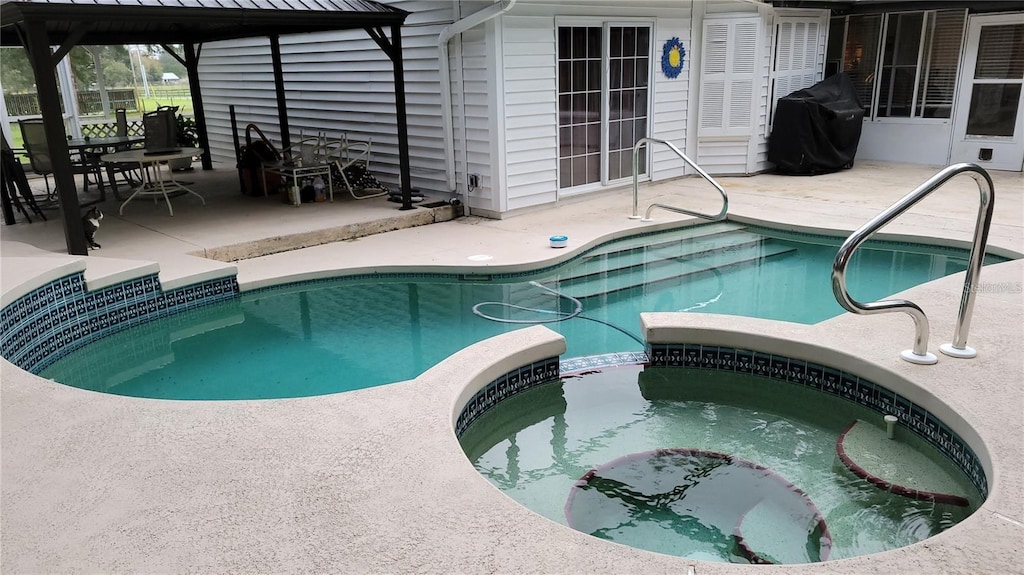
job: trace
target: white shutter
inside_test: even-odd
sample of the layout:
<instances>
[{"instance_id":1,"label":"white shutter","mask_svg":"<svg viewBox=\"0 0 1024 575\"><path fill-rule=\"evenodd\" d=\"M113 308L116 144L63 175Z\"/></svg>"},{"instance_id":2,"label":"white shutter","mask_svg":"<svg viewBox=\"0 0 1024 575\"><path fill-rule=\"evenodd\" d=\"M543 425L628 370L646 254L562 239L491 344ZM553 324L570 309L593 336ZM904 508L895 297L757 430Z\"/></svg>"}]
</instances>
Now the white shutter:
<instances>
[{"instance_id":1,"label":"white shutter","mask_svg":"<svg viewBox=\"0 0 1024 575\"><path fill-rule=\"evenodd\" d=\"M752 100L754 96L754 85L758 51L757 49L759 21L755 20L751 22L743 22L735 24L733 32L733 44L731 64L731 86L729 98L729 120L726 126L732 130L740 130L748 134L752 126Z\"/></svg>"},{"instance_id":2,"label":"white shutter","mask_svg":"<svg viewBox=\"0 0 1024 575\"><path fill-rule=\"evenodd\" d=\"M714 24L706 21L704 30L702 71L701 76L700 133L711 130L721 130L724 125L724 117L723 103L725 99L725 77L727 70L729 25L725 24Z\"/></svg>"},{"instance_id":3,"label":"white shutter","mask_svg":"<svg viewBox=\"0 0 1024 575\"><path fill-rule=\"evenodd\" d=\"M754 96L755 74L757 67L757 50L759 19L755 18L737 18L707 19L704 25L703 48L701 71L699 136L752 136L752 100Z\"/></svg>"},{"instance_id":4,"label":"white shutter","mask_svg":"<svg viewBox=\"0 0 1024 575\"><path fill-rule=\"evenodd\" d=\"M780 17L776 34L772 78L771 108L769 118L769 123L773 117L775 105L778 99L798 90L811 86L821 79L821 64L819 60L820 40L819 35L821 27L818 20L809 18Z\"/></svg>"}]
</instances>

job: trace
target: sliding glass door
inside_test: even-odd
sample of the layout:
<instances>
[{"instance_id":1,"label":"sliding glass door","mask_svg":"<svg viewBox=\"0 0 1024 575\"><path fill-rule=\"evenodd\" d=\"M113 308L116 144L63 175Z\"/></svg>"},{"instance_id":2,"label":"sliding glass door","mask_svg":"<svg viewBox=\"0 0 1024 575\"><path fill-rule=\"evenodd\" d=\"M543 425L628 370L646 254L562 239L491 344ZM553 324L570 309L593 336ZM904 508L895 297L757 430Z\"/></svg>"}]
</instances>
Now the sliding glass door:
<instances>
[{"instance_id":1,"label":"sliding glass door","mask_svg":"<svg viewBox=\"0 0 1024 575\"><path fill-rule=\"evenodd\" d=\"M648 112L651 60L651 31L649 25L623 25L606 22L575 26L559 26L558 33L559 187L561 192L571 193L587 191L632 177L632 149L634 144L648 134L649 119ZM639 173L647 173L646 153L640 155Z\"/></svg>"}]
</instances>

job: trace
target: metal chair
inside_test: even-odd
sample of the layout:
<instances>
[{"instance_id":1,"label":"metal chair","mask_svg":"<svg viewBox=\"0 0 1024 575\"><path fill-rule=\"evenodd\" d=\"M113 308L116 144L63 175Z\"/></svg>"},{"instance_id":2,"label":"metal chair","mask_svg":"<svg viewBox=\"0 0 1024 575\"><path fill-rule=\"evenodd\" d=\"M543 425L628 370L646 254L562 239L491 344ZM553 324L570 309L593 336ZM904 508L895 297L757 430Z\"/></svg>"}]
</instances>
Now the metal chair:
<instances>
[{"instance_id":1,"label":"metal chair","mask_svg":"<svg viewBox=\"0 0 1024 575\"><path fill-rule=\"evenodd\" d=\"M115 135L119 137L128 137L128 127L126 113L126 109L120 108L115 110Z\"/></svg>"},{"instance_id":2,"label":"metal chair","mask_svg":"<svg viewBox=\"0 0 1024 575\"><path fill-rule=\"evenodd\" d=\"M55 200L56 189L51 190L48 177L53 174L52 158L47 141L42 119L23 119L18 121L23 140L23 144L30 161L30 165L33 172L43 176L46 187L48 200ZM83 175L83 189L88 192L89 176L95 177L102 194L104 187L99 160L88 154L83 154L80 158L71 160L72 173Z\"/></svg>"},{"instance_id":3,"label":"metal chair","mask_svg":"<svg viewBox=\"0 0 1024 575\"><path fill-rule=\"evenodd\" d=\"M341 140L332 145L327 145L326 155L330 157L336 166L335 174L340 174L340 180L351 196L355 199L366 199L384 196L389 193L388 189L379 183L370 174L370 161L371 139L364 141L349 141L347 134L343 134ZM363 191L375 188L380 190L376 192L356 194L357 189Z\"/></svg>"},{"instance_id":4,"label":"metal chair","mask_svg":"<svg viewBox=\"0 0 1024 575\"><path fill-rule=\"evenodd\" d=\"M140 184L143 180L142 171L138 163L126 163L108 162L104 164L115 198L121 200L117 178L119 174L122 181L132 187ZM128 137L128 123L125 109L115 109L115 135L119 137ZM115 151L124 151L130 149L131 145L126 144L116 147Z\"/></svg>"},{"instance_id":5,"label":"metal chair","mask_svg":"<svg viewBox=\"0 0 1024 575\"><path fill-rule=\"evenodd\" d=\"M53 172L52 164L43 128L42 120L30 119L17 120L22 134L24 148L29 158L31 171L44 177L48 199L53 197L54 191L50 189L49 177Z\"/></svg>"}]
</instances>

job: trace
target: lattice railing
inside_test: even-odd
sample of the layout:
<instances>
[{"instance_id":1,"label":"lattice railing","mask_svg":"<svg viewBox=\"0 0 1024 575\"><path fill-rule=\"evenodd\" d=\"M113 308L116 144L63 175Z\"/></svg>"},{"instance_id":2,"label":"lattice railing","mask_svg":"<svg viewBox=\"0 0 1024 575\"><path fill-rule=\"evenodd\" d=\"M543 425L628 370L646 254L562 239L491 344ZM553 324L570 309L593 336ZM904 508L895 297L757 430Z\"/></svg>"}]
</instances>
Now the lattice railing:
<instances>
[{"instance_id":1,"label":"lattice railing","mask_svg":"<svg viewBox=\"0 0 1024 575\"><path fill-rule=\"evenodd\" d=\"M83 137L97 138L104 137L112 137L116 135L116 122L99 122L101 123L81 124ZM127 126L129 136L142 136L144 132L143 124L141 120L129 120Z\"/></svg>"}]
</instances>

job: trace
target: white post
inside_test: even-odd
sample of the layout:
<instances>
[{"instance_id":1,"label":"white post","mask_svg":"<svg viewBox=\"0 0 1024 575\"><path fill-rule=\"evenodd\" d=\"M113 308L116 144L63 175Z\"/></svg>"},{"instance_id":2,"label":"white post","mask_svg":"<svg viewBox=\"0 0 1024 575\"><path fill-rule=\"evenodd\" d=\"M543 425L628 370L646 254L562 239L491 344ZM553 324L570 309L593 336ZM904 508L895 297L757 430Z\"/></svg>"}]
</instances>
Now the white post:
<instances>
[{"instance_id":1,"label":"white post","mask_svg":"<svg viewBox=\"0 0 1024 575\"><path fill-rule=\"evenodd\" d=\"M14 147L13 134L10 127L10 118L8 115L6 107L6 102L3 93L2 86L0 86L0 130L3 136L11 147Z\"/></svg>"},{"instance_id":2,"label":"white post","mask_svg":"<svg viewBox=\"0 0 1024 575\"><path fill-rule=\"evenodd\" d=\"M101 101L103 115L104 119L111 119L111 114L109 96L106 89L105 80L101 58L101 53L102 47L98 46L88 46L87 49L91 54L97 75L97 88L99 92Z\"/></svg>"},{"instance_id":3,"label":"white post","mask_svg":"<svg viewBox=\"0 0 1024 575\"><path fill-rule=\"evenodd\" d=\"M140 75L141 75L143 84L145 97L148 98L150 97L150 91L147 76L142 57L142 48L138 46L137 53L139 61Z\"/></svg>"},{"instance_id":4,"label":"white post","mask_svg":"<svg viewBox=\"0 0 1024 575\"><path fill-rule=\"evenodd\" d=\"M61 95L63 99L65 112L64 116L67 129L70 135L76 138L81 138L82 134L78 108L76 88L71 69L69 56L65 56L60 62L57 67L58 82L61 90Z\"/></svg>"}]
</instances>

